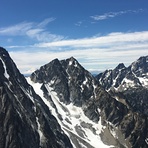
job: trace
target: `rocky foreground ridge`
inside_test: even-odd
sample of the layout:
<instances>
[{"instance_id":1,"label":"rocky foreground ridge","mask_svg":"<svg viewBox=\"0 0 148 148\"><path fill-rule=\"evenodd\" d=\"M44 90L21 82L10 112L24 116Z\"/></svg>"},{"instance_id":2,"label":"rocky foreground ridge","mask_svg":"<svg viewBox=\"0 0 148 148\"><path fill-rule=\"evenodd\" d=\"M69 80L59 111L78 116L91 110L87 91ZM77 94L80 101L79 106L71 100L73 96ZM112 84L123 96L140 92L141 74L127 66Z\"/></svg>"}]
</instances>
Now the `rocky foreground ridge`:
<instances>
[{"instance_id":1,"label":"rocky foreground ridge","mask_svg":"<svg viewBox=\"0 0 148 148\"><path fill-rule=\"evenodd\" d=\"M36 94L31 86L27 82L24 76L21 74L5 49L0 48L0 147L3 148L39 148L40 146L46 148L52 147L63 148L67 147L68 148L72 146L68 138L63 132L60 126L55 118L51 113L40 97Z\"/></svg>"},{"instance_id":2,"label":"rocky foreground ridge","mask_svg":"<svg viewBox=\"0 0 148 148\"><path fill-rule=\"evenodd\" d=\"M21 74L5 49L0 48L0 96L0 147L5 148L19 147L38 148L40 147L47 148L51 147L56 148L68 148L72 147L81 148L85 147L89 148L112 147L120 148L124 147L135 148L146 148L148 145L148 119L145 111L139 111L138 108L135 109L131 102L127 99L132 97L131 101L136 97L129 95L121 94L121 92L109 91L110 87L105 87L101 81L101 76L94 77L78 63L78 61L72 57L68 59L60 61L56 59L38 69L26 80L22 74ZM137 77L144 76L142 72L137 74ZM127 88L128 92L131 88ZM143 88L147 91L147 87ZM126 100L123 96L127 96ZM136 99L140 99L137 95ZM145 97L145 104L147 100ZM125 67L122 64L121 67ZM136 90L138 87L134 87Z\"/></svg>"}]
</instances>

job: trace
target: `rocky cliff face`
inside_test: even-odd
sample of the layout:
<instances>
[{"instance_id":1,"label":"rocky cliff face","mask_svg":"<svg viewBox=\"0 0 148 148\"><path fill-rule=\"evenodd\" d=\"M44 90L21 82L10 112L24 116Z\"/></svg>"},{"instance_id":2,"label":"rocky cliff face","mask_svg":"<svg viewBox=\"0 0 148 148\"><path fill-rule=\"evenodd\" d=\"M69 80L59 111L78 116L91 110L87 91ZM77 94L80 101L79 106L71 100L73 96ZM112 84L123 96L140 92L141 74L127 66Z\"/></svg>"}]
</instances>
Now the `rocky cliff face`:
<instances>
[{"instance_id":1,"label":"rocky cliff face","mask_svg":"<svg viewBox=\"0 0 148 148\"><path fill-rule=\"evenodd\" d=\"M70 141L66 135L65 135L60 126L55 118L50 112L48 108L44 103L40 97L36 94L31 86L27 82L23 75L21 74L5 49L0 48L0 148L10 148L14 147L21 148L36 148L43 147L47 148L51 147L58 148L72 147Z\"/></svg>"},{"instance_id":2,"label":"rocky cliff face","mask_svg":"<svg viewBox=\"0 0 148 148\"><path fill-rule=\"evenodd\" d=\"M67 132L73 144L77 147L82 147L82 145L86 147L99 147L99 141L101 140L105 145L103 146L126 147L146 147L147 145L146 141L147 133L147 117L136 112L133 112L129 106L125 101L125 103L113 98L102 88L94 77L87 71L72 57L68 59L60 61L56 59L49 63L43 66L38 70L33 73L30 78L31 78L30 83L34 82L35 84L39 84L43 92L44 102L49 102L49 107L52 111L52 112L59 122L63 130ZM117 67L120 69L123 69L125 65L121 64ZM97 141L93 143L92 139L97 137ZM74 115L70 112L75 111ZM88 137L91 133L92 137ZM83 120L87 117L87 119Z\"/></svg>"}]
</instances>

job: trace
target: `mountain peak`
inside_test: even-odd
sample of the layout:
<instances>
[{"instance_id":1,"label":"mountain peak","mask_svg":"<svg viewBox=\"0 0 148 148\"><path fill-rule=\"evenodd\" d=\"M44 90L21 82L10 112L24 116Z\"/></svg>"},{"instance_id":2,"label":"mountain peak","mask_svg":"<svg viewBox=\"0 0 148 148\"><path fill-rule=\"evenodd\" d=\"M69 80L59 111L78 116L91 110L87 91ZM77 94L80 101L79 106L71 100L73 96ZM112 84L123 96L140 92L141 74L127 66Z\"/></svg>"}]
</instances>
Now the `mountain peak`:
<instances>
[{"instance_id":1,"label":"mountain peak","mask_svg":"<svg viewBox=\"0 0 148 148\"><path fill-rule=\"evenodd\" d=\"M7 51L2 47L0 47L0 56L8 55L7 56L9 55Z\"/></svg>"},{"instance_id":2,"label":"mountain peak","mask_svg":"<svg viewBox=\"0 0 148 148\"><path fill-rule=\"evenodd\" d=\"M136 63L140 63L138 64L143 63L148 63L148 56L141 56L141 57L132 63L132 64Z\"/></svg>"},{"instance_id":3,"label":"mountain peak","mask_svg":"<svg viewBox=\"0 0 148 148\"><path fill-rule=\"evenodd\" d=\"M70 58L67 58L72 61L77 61L72 55Z\"/></svg>"},{"instance_id":4,"label":"mountain peak","mask_svg":"<svg viewBox=\"0 0 148 148\"><path fill-rule=\"evenodd\" d=\"M147 63L148 61L148 54L147 56L143 56L138 59L138 61L145 60L146 60Z\"/></svg>"},{"instance_id":5,"label":"mountain peak","mask_svg":"<svg viewBox=\"0 0 148 148\"><path fill-rule=\"evenodd\" d=\"M93 81L93 77L89 72L84 69L74 57L70 57L70 58L64 60L58 61L60 60L56 59L47 64L43 66L38 70L31 74L31 80L35 82L49 84L53 86L58 93L58 97L59 97L61 102L68 103L69 103L70 100L69 99L73 100L74 101L71 101L79 106L81 106L83 100L82 98L82 94L80 97L81 92L79 88L80 86L82 90L82 91L86 91L91 84L92 83L88 81ZM70 84L72 89L73 86L74 88L71 94L69 89L64 90L64 94L61 96L62 93L64 88L68 88L69 86ZM79 91L77 96L75 91ZM72 94L74 96L69 96ZM79 90L74 90L74 89L78 89ZM85 89L83 88L84 86L85 88ZM86 95L88 93L87 91ZM74 94L75 92L75 96Z\"/></svg>"},{"instance_id":6,"label":"mountain peak","mask_svg":"<svg viewBox=\"0 0 148 148\"><path fill-rule=\"evenodd\" d=\"M120 69L126 68L124 64L123 63L119 63L117 67L114 69L122 70Z\"/></svg>"},{"instance_id":7,"label":"mountain peak","mask_svg":"<svg viewBox=\"0 0 148 148\"><path fill-rule=\"evenodd\" d=\"M65 60L62 60L61 63L65 63L63 62L66 61L68 65L68 66L72 66L77 67L79 65L80 66L79 62L73 57L71 57Z\"/></svg>"},{"instance_id":8,"label":"mountain peak","mask_svg":"<svg viewBox=\"0 0 148 148\"><path fill-rule=\"evenodd\" d=\"M0 72L1 76L5 79L2 80L7 80L4 78L10 79L8 78L12 75L13 77L14 73L14 68L12 67L14 64L12 60L9 55L9 54L4 48L0 47Z\"/></svg>"},{"instance_id":9,"label":"mountain peak","mask_svg":"<svg viewBox=\"0 0 148 148\"><path fill-rule=\"evenodd\" d=\"M142 77L148 75L148 56L143 56L141 57L130 65L129 67L134 74L138 77Z\"/></svg>"}]
</instances>

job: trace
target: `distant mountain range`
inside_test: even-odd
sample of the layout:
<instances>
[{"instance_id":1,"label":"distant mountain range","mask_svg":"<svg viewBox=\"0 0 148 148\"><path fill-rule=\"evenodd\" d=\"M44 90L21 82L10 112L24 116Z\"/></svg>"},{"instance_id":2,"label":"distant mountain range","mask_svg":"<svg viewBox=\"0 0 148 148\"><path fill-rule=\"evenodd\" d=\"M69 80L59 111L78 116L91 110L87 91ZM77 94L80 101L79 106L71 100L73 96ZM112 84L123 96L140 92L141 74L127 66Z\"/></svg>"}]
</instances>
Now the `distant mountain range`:
<instances>
[{"instance_id":1,"label":"distant mountain range","mask_svg":"<svg viewBox=\"0 0 148 148\"><path fill-rule=\"evenodd\" d=\"M140 57L137 61L133 62L130 66L126 67L125 67L123 63L119 64L115 69L111 70L107 70L104 72L96 76L97 79L101 85L102 86L111 94L116 98L124 98L130 107L131 105L134 110L145 114L148 115L148 56L144 56L146 57Z\"/></svg>"},{"instance_id":2,"label":"distant mountain range","mask_svg":"<svg viewBox=\"0 0 148 148\"><path fill-rule=\"evenodd\" d=\"M148 56L144 56L146 57L141 57L136 61L132 63L129 67L125 67L123 63L119 64L115 69L111 70L106 70L105 72L101 73L100 74L96 76L102 86L107 90L112 90L119 91L121 92L126 90L130 88L131 87L133 88L137 87L141 87L148 88Z\"/></svg>"},{"instance_id":3,"label":"distant mountain range","mask_svg":"<svg viewBox=\"0 0 148 148\"><path fill-rule=\"evenodd\" d=\"M3 148L82 148L105 148L109 147L116 148L148 148L148 65L148 56L141 57L136 61L132 63L129 67L125 67L124 64L119 64L115 69L106 71L95 76L94 76L80 65L76 59L72 57L65 60L61 60L56 59L41 67L26 78L22 75L8 53L4 48L0 48L0 147Z\"/></svg>"}]
</instances>

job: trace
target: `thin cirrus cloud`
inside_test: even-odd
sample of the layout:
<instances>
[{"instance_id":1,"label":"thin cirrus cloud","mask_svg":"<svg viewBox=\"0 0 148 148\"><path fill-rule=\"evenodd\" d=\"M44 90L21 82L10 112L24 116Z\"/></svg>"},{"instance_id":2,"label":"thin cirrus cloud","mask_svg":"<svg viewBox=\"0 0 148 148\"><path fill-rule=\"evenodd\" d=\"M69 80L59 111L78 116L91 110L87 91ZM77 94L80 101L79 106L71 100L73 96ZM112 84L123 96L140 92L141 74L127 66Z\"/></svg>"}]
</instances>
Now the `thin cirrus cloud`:
<instances>
[{"instance_id":1,"label":"thin cirrus cloud","mask_svg":"<svg viewBox=\"0 0 148 148\"><path fill-rule=\"evenodd\" d=\"M62 40L53 42L49 42L36 44L33 46L41 48L58 47L69 47L74 49L75 48L85 48L99 47L99 48L103 47L107 47L115 45L115 46L119 46L124 44L125 45L137 44L138 43L143 44L148 43L148 31L144 31L140 32L131 32L127 33L119 32L111 33L104 36L101 36L97 37L97 36L89 38L76 39Z\"/></svg>"},{"instance_id":2,"label":"thin cirrus cloud","mask_svg":"<svg viewBox=\"0 0 148 148\"><path fill-rule=\"evenodd\" d=\"M63 39L64 37L60 35L53 34L46 30L46 26L50 23L56 20L54 19L56 18L48 18L39 23L31 22L21 22L21 23L6 27L2 28L0 28L0 35L7 36L26 36L32 39L42 42L51 41L55 41Z\"/></svg>"},{"instance_id":3,"label":"thin cirrus cloud","mask_svg":"<svg viewBox=\"0 0 148 148\"><path fill-rule=\"evenodd\" d=\"M29 22L24 22L14 25L2 28L0 28L0 35L13 36L19 35L23 35L26 33L24 32L28 32L27 31L32 29L33 23Z\"/></svg>"},{"instance_id":4,"label":"thin cirrus cloud","mask_svg":"<svg viewBox=\"0 0 148 148\"><path fill-rule=\"evenodd\" d=\"M141 9L137 9L139 10L128 10L124 11L112 12L105 13L101 15L97 15L91 16L89 17L96 21L106 20L107 19L116 17L122 15L130 13L139 13L145 11Z\"/></svg>"},{"instance_id":5,"label":"thin cirrus cloud","mask_svg":"<svg viewBox=\"0 0 148 148\"><path fill-rule=\"evenodd\" d=\"M79 22L75 23L75 26L81 26L83 22L84 21L77 21Z\"/></svg>"}]
</instances>

